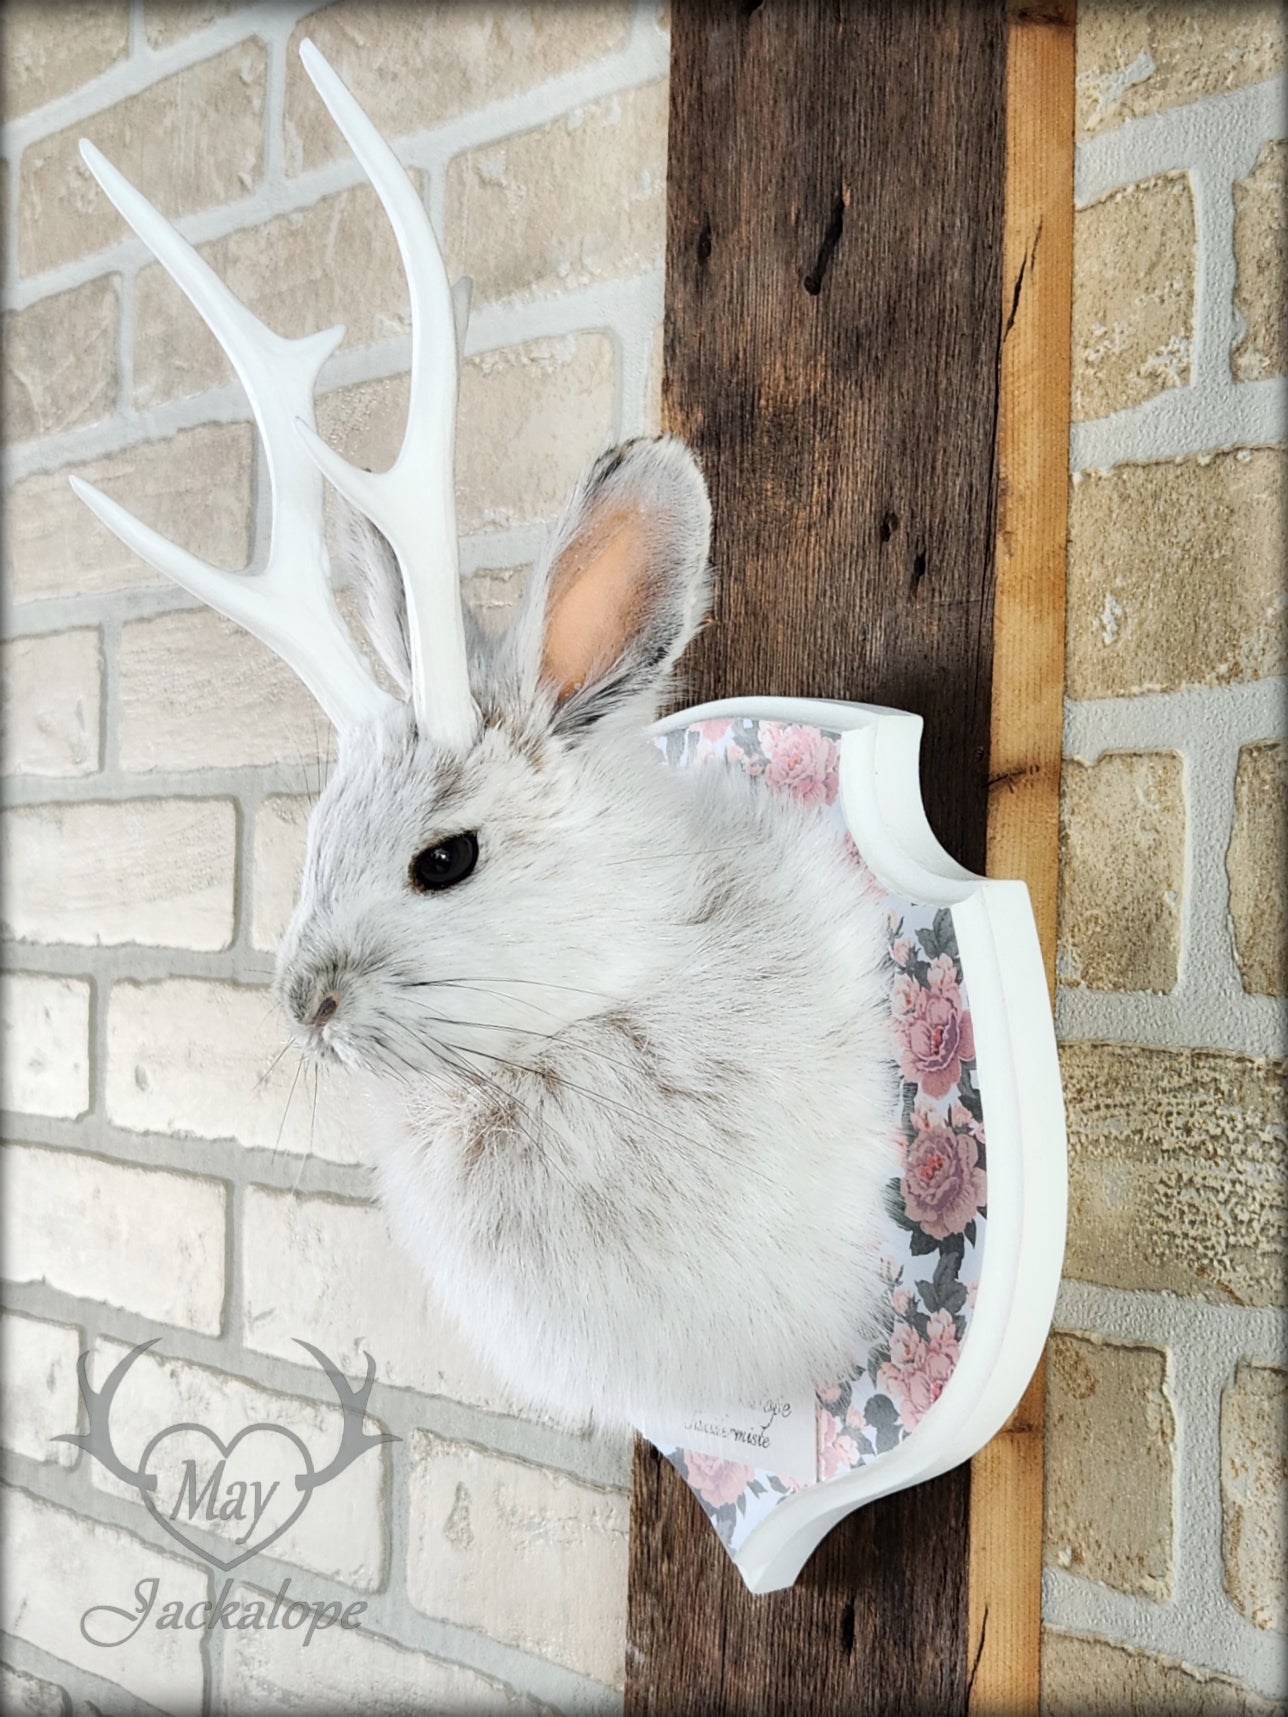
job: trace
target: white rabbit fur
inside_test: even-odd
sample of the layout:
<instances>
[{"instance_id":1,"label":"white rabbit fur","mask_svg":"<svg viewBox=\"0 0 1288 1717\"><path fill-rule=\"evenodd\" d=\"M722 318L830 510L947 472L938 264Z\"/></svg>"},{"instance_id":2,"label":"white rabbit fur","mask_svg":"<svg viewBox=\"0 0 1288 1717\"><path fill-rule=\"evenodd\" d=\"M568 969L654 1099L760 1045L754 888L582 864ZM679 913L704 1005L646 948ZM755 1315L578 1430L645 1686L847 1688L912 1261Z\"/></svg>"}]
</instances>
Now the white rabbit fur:
<instances>
[{"instance_id":1,"label":"white rabbit fur","mask_svg":"<svg viewBox=\"0 0 1288 1717\"><path fill-rule=\"evenodd\" d=\"M467 1339L521 1398L562 1419L669 1418L792 1394L839 1373L875 1326L884 1185L896 1171L893 1095L877 916L837 835L813 812L722 767L669 771L641 730L656 715L674 664L708 605L709 504L695 461L677 440L632 443L602 458L577 487L508 633L493 643L468 625L472 682L483 725L468 755L446 755L418 735L410 709L351 733L311 820L302 893L279 958L279 995L309 1052L369 1070L381 1095L374 1141L379 1189L390 1225ZM348 551L367 593L370 630L396 679L407 686L406 628L396 567L382 539L351 521ZM460 885L427 895L409 887L409 861L435 839L477 830L478 868ZM322 994L339 998L331 1019L310 1024ZM557 637L572 597L572 642Z\"/></svg>"}]
</instances>

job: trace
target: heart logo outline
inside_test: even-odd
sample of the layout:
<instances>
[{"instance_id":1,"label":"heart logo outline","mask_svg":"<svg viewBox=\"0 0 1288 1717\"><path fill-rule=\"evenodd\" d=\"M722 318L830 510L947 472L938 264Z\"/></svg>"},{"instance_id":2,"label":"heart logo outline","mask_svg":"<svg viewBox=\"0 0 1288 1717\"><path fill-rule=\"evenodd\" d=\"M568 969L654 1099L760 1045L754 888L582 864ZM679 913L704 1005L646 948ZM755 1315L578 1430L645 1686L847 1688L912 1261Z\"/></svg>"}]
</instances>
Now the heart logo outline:
<instances>
[{"instance_id":1,"label":"heart logo outline","mask_svg":"<svg viewBox=\"0 0 1288 1717\"><path fill-rule=\"evenodd\" d=\"M313 1494L314 1463L307 1447L299 1436L287 1427L261 1422L241 1427L227 1443L208 1427L187 1421L173 1424L155 1434L144 1449L138 1468L141 1477L151 1477L154 1481L150 1488L138 1487L147 1508L159 1525L185 1549L224 1571L229 1572L254 1555L261 1553L299 1519ZM201 1544L193 1542L174 1522L160 1511L153 1500L157 1476L148 1473L150 1457L156 1446L168 1437L186 1431L196 1432L211 1441L225 1461L243 1439L257 1432L267 1432L283 1437L293 1444L302 1458L305 1483L296 1482L301 1494L298 1504L282 1523L265 1537L231 1558L223 1558Z\"/></svg>"}]
</instances>

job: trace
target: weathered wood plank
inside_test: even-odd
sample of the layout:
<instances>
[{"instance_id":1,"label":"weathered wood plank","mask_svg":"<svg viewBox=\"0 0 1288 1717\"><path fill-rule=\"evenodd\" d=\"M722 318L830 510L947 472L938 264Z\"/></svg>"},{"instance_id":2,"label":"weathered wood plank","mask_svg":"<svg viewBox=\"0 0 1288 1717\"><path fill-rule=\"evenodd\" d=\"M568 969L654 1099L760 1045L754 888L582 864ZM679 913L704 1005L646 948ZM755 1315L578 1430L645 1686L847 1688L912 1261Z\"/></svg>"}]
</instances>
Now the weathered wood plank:
<instances>
[{"instance_id":1,"label":"weathered wood plank","mask_svg":"<svg viewBox=\"0 0 1288 1717\"><path fill-rule=\"evenodd\" d=\"M940 838L967 864L983 869L987 805L1006 28L1004 0L745 0L674 0L664 407L669 425L697 446L713 489L719 586L715 619L686 662L685 701L748 692L866 699L916 709L927 718L923 777L927 809ZM645 1446L635 1459L626 1709L633 1713L951 1714L966 1709L968 1481L966 1469L862 1510L830 1535L790 1592L751 1599L683 1483Z\"/></svg>"},{"instance_id":2,"label":"weathered wood plank","mask_svg":"<svg viewBox=\"0 0 1288 1717\"><path fill-rule=\"evenodd\" d=\"M1053 992L1057 925L1059 804L1064 670L1074 143L1074 0L1048 0L1039 6L1013 0L1008 38L1006 192L1003 261L1003 327L998 449L998 503L988 846L988 872L1027 881ZM1003 1432L972 1462L969 1611L972 1717L1019 1717L1039 1709L1044 1452L1044 1379L1041 1367Z\"/></svg>"}]
</instances>

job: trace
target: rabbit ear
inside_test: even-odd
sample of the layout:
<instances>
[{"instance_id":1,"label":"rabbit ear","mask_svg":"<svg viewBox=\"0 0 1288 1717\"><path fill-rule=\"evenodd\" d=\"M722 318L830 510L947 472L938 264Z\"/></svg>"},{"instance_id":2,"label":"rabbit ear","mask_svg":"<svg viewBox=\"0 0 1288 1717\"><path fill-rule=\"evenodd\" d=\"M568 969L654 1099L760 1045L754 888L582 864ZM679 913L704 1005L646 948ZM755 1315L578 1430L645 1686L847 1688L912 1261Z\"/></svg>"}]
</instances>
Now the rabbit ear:
<instances>
[{"instance_id":1,"label":"rabbit ear","mask_svg":"<svg viewBox=\"0 0 1288 1717\"><path fill-rule=\"evenodd\" d=\"M410 697L412 678L407 606L404 584L397 559L388 539L351 504L337 495L336 553L338 562L352 577L361 594L365 627L370 639L405 699Z\"/></svg>"},{"instance_id":2,"label":"rabbit ear","mask_svg":"<svg viewBox=\"0 0 1288 1717\"><path fill-rule=\"evenodd\" d=\"M527 677L556 699L556 728L575 732L646 696L655 710L672 667L700 625L709 603L710 507L703 478L688 447L674 438L630 442L602 456L578 484L557 526L548 553L535 572L517 629Z\"/></svg>"}]
</instances>

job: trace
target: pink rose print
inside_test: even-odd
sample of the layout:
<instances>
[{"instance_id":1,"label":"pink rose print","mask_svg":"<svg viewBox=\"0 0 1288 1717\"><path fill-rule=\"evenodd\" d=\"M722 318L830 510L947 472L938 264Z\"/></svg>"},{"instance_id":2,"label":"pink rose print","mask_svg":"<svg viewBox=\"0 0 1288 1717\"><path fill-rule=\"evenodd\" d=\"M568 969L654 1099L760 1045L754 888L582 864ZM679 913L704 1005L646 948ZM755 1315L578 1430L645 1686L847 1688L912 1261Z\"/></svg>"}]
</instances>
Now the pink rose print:
<instances>
[{"instance_id":1,"label":"pink rose print","mask_svg":"<svg viewBox=\"0 0 1288 1717\"><path fill-rule=\"evenodd\" d=\"M854 1439L844 1433L842 1421L830 1413L820 1412L818 1416L818 1454L820 1479L827 1479L842 1471L850 1470L858 1464L859 1452Z\"/></svg>"},{"instance_id":2,"label":"pink rose print","mask_svg":"<svg viewBox=\"0 0 1288 1717\"><path fill-rule=\"evenodd\" d=\"M958 1131L936 1115L921 1108L912 1109L913 1137L904 1144L905 1165L900 1187L908 1216L933 1238L940 1239L962 1232L986 1201L986 1177L978 1162L976 1128ZM955 1119L960 1106L954 1105L952 1114Z\"/></svg>"},{"instance_id":3,"label":"pink rose print","mask_svg":"<svg viewBox=\"0 0 1288 1717\"><path fill-rule=\"evenodd\" d=\"M719 718L711 720L701 721L694 724L701 739L708 744L717 745L727 734L731 725L730 718Z\"/></svg>"},{"instance_id":4,"label":"pink rose print","mask_svg":"<svg viewBox=\"0 0 1288 1717\"><path fill-rule=\"evenodd\" d=\"M829 1406L837 1404L841 1397L841 1385L835 1381L817 1387L816 1394L819 1401Z\"/></svg>"},{"instance_id":5,"label":"pink rose print","mask_svg":"<svg viewBox=\"0 0 1288 1717\"><path fill-rule=\"evenodd\" d=\"M895 965L901 968L906 968L912 949L912 939L903 935L893 942L890 949L891 958Z\"/></svg>"},{"instance_id":6,"label":"pink rose print","mask_svg":"<svg viewBox=\"0 0 1288 1717\"><path fill-rule=\"evenodd\" d=\"M912 1309L912 1297L911 1292L905 1285L895 1288L891 1298L892 1307L898 1316L903 1317Z\"/></svg>"},{"instance_id":7,"label":"pink rose print","mask_svg":"<svg viewBox=\"0 0 1288 1717\"><path fill-rule=\"evenodd\" d=\"M903 1079L916 1082L928 1097L943 1097L960 1081L963 1061L973 1059L975 1052L971 1016L964 1006L952 958L941 954L929 965L928 988L923 989L904 973L896 977L890 992Z\"/></svg>"},{"instance_id":8,"label":"pink rose print","mask_svg":"<svg viewBox=\"0 0 1288 1717\"><path fill-rule=\"evenodd\" d=\"M831 805L836 800L838 789L838 750L835 740L818 730L797 724L763 722L760 729L761 742L768 756L765 779L772 788L784 790L806 805Z\"/></svg>"},{"instance_id":9,"label":"pink rose print","mask_svg":"<svg viewBox=\"0 0 1288 1717\"><path fill-rule=\"evenodd\" d=\"M904 1428L911 1431L938 1398L956 1366L960 1349L951 1315L941 1310L930 1315L926 1339L909 1324L897 1325L891 1338L891 1360L878 1369L877 1384L896 1403Z\"/></svg>"},{"instance_id":10,"label":"pink rose print","mask_svg":"<svg viewBox=\"0 0 1288 1717\"><path fill-rule=\"evenodd\" d=\"M755 1476L755 1469L694 1451L685 1451L685 1461L689 1482L702 1498L714 1507L734 1502Z\"/></svg>"}]
</instances>

